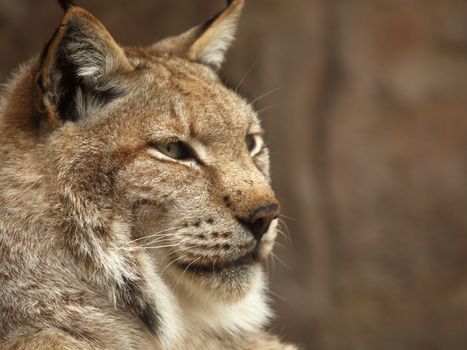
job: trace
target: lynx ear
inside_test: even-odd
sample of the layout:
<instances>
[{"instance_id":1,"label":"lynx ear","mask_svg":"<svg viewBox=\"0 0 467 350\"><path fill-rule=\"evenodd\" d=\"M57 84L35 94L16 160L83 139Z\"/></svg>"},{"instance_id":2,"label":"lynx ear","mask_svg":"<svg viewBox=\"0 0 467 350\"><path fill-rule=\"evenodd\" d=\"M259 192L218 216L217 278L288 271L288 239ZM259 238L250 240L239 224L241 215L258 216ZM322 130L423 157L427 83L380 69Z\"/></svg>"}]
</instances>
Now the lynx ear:
<instances>
[{"instance_id":1,"label":"lynx ear","mask_svg":"<svg viewBox=\"0 0 467 350\"><path fill-rule=\"evenodd\" d=\"M244 0L228 0L226 8L218 14L201 25L194 28L178 36L168 38L159 42L152 46L153 50L164 52L182 57L208 65L215 69L219 69L225 57L225 53L233 41L240 17L242 9L244 5Z\"/></svg>"},{"instance_id":2,"label":"lynx ear","mask_svg":"<svg viewBox=\"0 0 467 350\"><path fill-rule=\"evenodd\" d=\"M62 23L45 49L41 58L40 67L37 78L37 82L40 89L40 106L46 110L51 118L58 122L65 120L70 120L74 121L88 116L121 93L118 87L118 78L122 73L132 70L132 66L125 55L122 48L118 46L102 24L93 16L79 7L69 6L66 10Z\"/></svg>"}]
</instances>

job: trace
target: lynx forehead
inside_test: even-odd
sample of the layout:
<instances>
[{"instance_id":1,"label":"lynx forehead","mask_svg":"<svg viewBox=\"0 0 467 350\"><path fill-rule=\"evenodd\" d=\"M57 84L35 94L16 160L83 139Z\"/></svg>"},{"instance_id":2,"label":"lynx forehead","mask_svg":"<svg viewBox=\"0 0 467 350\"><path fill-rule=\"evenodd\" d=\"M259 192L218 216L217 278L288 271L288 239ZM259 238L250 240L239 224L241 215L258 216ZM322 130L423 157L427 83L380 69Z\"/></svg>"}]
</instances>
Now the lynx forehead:
<instances>
[{"instance_id":1,"label":"lynx forehead","mask_svg":"<svg viewBox=\"0 0 467 350\"><path fill-rule=\"evenodd\" d=\"M265 279L262 265L272 249L279 206L270 185L268 152L257 116L251 105L219 80L217 72L232 41L243 5L243 0L233 0L219 14L198 27L145 48L120 47L95 16L67 1L61 1L65 14L61 24L41 54L22 67L8 85L0 112L0 311L0 348L12 349L292 349L261 330L271 315L265 296Z\"/></svg>"}]
</instances>

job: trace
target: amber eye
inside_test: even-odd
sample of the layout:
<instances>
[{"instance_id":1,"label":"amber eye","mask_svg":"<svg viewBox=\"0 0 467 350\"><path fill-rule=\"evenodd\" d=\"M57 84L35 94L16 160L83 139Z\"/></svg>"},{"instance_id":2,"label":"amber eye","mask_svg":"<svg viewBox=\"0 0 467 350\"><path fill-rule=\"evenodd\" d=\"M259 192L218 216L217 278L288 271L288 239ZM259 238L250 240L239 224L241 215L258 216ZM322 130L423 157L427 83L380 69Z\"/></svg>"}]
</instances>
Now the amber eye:
<instances>
[{"instance_id":1,"label":"amber eye","mask_svg":"<svg viewBox=\"0 0 467 350\"><path fill-rule=\"evenodd\" d=\"M176 160L185 160L194 159L195 156L192 150L188 145L180 141L175 142L163 143L150 143L151 147L156 149L165 155Z\"/></svg>"},{"instance_id":2,"label":"amber eye","mask_svg":"<svg viewBox=\"0 0 467 350\"><path fill-rule=\"evenodd\" d=\"M252 134L248 135L247 134L246 141L247 147L249 152L252 153L255 149L257 145L256 136Z\"/></svg>"},{"instance_id":3,"label":"amber eye","mask_svg":"<svg viewBox=\"0 0 467 350\"><path fill-rule=\"evenodd\" d=\"M261 152L264 148L264 142L260 134L248 134L246 138L246 145L251 157L254 157L261 153Z\"/></svg>"}]
</instances>

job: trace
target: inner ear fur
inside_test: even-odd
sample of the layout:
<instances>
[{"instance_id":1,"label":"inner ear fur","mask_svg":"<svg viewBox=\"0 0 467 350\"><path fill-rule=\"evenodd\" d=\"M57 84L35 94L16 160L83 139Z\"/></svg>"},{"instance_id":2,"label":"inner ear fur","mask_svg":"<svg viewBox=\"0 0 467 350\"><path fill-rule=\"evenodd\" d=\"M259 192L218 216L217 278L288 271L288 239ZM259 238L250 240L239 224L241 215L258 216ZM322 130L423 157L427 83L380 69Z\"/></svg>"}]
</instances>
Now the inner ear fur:
<instances>
[{"instance_id":1,"label":"inner ear fur","mask_svg":"<svg viewBox=\"0 0 467 350\"><path fill-rule=\"evenodd\" d=\"M216 70L220 68L225 58L226 52L234 40L240 17L244 4L244 0L229 0L224 10L204 23L191 29L183 34L165 39L153 45L151 48L157 51L181 57L207 65Z\"/></svg>"},{"instance_id":2,"label":"inner ear fur","mask_svg":"<svg viewBox=\"0 0 467 350\"><path fill-rule=\"evenodd\" d=\"M39 104L56 123L65 120L74 121L87 116L97 108L101 107L120 94L117 81L118 76L133 69L123 50L114 40L102 24L93 16L81 8L72 6L66 11L61 24L46 47L41 57L37 80L39 91Z\"/></svg>"}]
</instances>

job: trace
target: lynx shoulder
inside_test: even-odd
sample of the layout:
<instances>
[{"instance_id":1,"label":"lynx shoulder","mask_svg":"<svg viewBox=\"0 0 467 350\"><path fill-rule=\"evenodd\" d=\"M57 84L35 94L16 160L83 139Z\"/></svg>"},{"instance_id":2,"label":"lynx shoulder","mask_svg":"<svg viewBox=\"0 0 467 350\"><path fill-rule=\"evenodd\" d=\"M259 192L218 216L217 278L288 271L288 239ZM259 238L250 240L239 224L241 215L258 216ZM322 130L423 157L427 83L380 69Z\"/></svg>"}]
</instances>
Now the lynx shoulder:
<instances>
[{"instance_id":1,"label":"lynx shoulder","mask_svg":"<svg viewBox=\"0 0 467 350\"><path fill-rule=\"evenodd\" d=\"M271 317L262 265L274 245L279 206L270 185L268 150L263 141L260 123L252 106L235 92L224 86L216 74L233 39L244 1L232 0L217 16L184 33L143 48L121 47L93 15L67 1L60 1L65 11L62 22L40 56L35 57L17 71L3 95L0 117L0 349L22 349L292 349L261 330Z\"/></svg>"}]
</instances>

